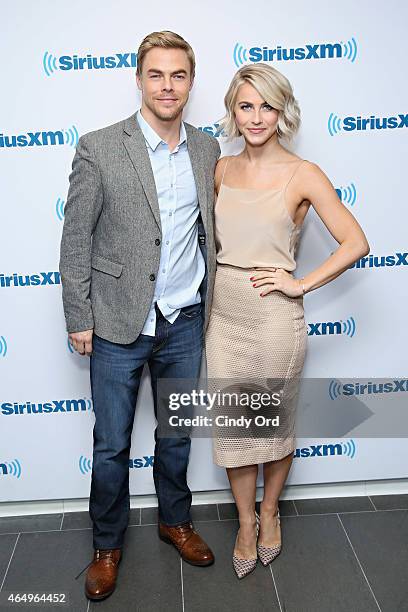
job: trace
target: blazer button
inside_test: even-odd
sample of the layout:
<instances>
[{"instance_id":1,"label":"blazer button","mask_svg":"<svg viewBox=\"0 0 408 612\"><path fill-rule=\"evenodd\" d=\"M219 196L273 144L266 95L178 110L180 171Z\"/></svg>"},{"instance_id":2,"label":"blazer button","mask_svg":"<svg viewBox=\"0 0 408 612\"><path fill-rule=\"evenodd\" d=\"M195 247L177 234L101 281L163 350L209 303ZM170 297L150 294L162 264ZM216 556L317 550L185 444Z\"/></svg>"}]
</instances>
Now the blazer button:
<instances>
[{"instance_id":1,"label":"blazer button","mask_svg":"<svg viewBox=\"0 0 408 612\"><path fill-rule=\"evenodd\" d=\"M155 245L159 246L161 242L159 238L156 238L155 241Z\"/></svg>"},{"instance_id":2,"label":"blazer button","mask_svg":"<svg viewBox=\"0 0 408 612\"><path fill-rule=\"evenodd\" d=\"M155 279L155 274L150 274L149 279L152 281L156 280Z\"/></svg>"}]
</instances>

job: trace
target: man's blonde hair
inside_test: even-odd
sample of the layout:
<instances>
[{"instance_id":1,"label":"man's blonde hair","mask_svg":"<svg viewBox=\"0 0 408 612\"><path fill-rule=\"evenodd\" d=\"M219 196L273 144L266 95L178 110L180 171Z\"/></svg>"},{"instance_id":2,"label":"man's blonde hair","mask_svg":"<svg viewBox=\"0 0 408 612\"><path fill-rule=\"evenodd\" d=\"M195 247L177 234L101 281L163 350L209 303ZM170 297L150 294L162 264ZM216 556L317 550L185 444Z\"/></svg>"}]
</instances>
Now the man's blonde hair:
<instances>
[{"instance_id":1,"label":"man's blonde hair","mask_svg":"<svg viewBox=\"0 0 408 612\"><path fill-rule=\"evenodd\" d=\"M278 136L290 140L298 130L300 123L300 108L294 96L291 84L285 76L276 69L265 63L257 63L253 65L245 65L236 72L231 82L224 99L226 114L221 120L219 129L224 131L227 137L231 139L241 135L236 125L234 111L239 87L247 82L254 87L263 99L275 109L279 111L277 132Z\"/></svg>"},{"instance_id":2,"label":"man's blonde hair","mask_svg":"<svg viewBox=\"0 0 408 612\"><path fill-rule=\"evenodd\" d=\"M143 60L147 52L151 49L157 47L171 49L169 48L177 49L181 49L185 51L189 60L191 68L191 78L193 78L195 73L195 56L192 47L179 35L171 31L162 31L158 32L152 32L145 37L139 47L137 58L137 73L140 75L142 71Z\"/></svg>"}]
</instances>

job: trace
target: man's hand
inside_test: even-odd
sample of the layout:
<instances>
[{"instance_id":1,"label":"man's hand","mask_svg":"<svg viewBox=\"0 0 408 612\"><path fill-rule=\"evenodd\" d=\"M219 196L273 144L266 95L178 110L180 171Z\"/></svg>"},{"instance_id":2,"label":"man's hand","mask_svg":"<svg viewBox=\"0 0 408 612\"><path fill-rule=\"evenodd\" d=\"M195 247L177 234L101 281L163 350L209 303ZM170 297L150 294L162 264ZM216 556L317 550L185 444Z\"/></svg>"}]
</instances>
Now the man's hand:
<instances>
[{"instance_id":1,"label":"man's hand","mask_svg":"<svg viewBox=\"0 0 408 612\"><path fill-rule=\"evenodd\" d=\"M70 344L79 354L84 355L90 356L92 353L92 345L93 329L83 331L71 333L68 334Z\"/></svg>"}]
</instances>

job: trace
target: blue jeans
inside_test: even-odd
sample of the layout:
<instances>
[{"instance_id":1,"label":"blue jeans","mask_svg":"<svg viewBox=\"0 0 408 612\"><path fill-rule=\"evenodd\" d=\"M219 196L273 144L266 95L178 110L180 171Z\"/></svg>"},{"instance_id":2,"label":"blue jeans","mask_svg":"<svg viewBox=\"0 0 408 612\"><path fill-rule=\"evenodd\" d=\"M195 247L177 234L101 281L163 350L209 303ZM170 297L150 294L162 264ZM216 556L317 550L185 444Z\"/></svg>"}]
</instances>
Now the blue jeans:
<instances>
[{"instance_id":1,"label":"blue jeans","mask_svg":"<svg viewBox=\"0 0 408 612\"><path fill-rule=\"evenodd\" d=\"M188 379L198 380L203 344L203 313L201 303L183 308L173 325L167 321L156 306L156 333L154 337L141 334L132 344L117 344L93 335L93 349L90 362L91 384L95 421L93 433L93 462L89 510L93 525L93 540L94 548L106 549L121 548L129 517L129 456L136 403L143 367L146 362L150 371L153 393L155 413L157 417L157 383L161 378ZM189 436L166 438L158 437L156 428L153 474L159 509L159 520L170 527L190 521L191 494L186 477L191 441Z\"/></svg>"}]
</instances>

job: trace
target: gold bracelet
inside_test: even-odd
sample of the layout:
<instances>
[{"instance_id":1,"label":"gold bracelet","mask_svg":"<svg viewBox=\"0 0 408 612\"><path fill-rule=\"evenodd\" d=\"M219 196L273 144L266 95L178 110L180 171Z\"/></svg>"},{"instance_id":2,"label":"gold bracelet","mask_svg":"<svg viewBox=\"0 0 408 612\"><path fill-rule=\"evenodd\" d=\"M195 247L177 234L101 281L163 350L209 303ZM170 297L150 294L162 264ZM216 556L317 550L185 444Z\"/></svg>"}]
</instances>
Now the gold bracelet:
<instances>
[{"instance_id":1,"label":"gold bracelet","mask_svg":"<svg viewBox=\"0 0 408 612\"><path fill-rule=\"evenodd\" d=\"M301 283L302 289L302 294L305 295L305 287L304 282ZM298 280L303 281L304 281L304 277L302 277Z\"/></svg>"}]
</instances>

